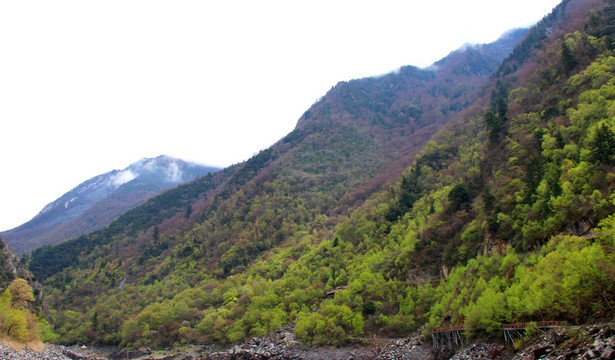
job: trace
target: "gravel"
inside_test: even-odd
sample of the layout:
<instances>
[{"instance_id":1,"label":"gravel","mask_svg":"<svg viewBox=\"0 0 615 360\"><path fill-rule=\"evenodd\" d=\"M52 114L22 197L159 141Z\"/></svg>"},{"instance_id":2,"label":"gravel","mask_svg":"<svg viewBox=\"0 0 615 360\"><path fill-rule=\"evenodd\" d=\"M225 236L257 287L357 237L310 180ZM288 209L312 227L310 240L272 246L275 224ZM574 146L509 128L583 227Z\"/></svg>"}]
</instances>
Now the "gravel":
<instances>
[{"instance_id":1,"label":"gravel","mask_svg":"<svg viewBox=\"0 0 615 360\"><path fill-rule=\"evenodd\" d=\"M0 359L5 360L76 360L68 357L64 354L61 347L51 345L47 345L41 352L37 352L29 349L25 349L24 351L19 351L13 348L2 343L0 343Z\"/></svg>"}]
</instances>

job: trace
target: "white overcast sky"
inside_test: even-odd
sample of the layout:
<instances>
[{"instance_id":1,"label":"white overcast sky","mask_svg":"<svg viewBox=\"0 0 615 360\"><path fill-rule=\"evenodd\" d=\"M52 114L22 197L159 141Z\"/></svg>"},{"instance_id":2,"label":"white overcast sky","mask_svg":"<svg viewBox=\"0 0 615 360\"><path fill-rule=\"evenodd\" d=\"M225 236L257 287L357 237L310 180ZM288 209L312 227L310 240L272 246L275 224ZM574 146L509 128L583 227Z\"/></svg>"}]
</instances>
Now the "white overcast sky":
<instances>
[{"instance_id":1,"label":"white overcast sky","mask_svg":"<svg viewBox=\"0 0 615 360\"><path fill-rule=\"evenodd\" d=\"M165 154L204 164L225 166L242 161L291 132L302 113L339 81L386 73L404 65L428 66L465 43L487 43L495 40L508 29L533 25L549 12L560 0L505 0L307 1L231 0L227 1L87 0L63 1L9 0L0 2L0 185L0 230L7 230L28 221L46 205L85 180L114 169L121 169L141 158Z\"/></svg>"}]
</instances>

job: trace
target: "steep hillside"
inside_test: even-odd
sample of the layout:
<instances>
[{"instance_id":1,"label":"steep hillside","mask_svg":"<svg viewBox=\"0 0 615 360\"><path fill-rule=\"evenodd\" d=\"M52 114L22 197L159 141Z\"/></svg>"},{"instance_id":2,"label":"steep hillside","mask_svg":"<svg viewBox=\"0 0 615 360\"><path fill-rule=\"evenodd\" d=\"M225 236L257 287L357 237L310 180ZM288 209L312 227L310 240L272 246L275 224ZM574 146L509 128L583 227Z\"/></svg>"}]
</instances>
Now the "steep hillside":
<instances>
[{"instance_id":1,"label":"steep hillside","mask_svg":"<svg viewBox=\"0 0 615 360\"><path fill-rule=\"evenodd\" d=\"M0 237L0 290L5 290L13 280L17 278L22 278L27 280L34 288L38 288L40 292L40 285L35 283L35 279L31 272L27 269L27 265L20 261L20 260L8 247L4 241Z\"/></svg>"},{"instance_id":2,"label":"steep hillside","mask_svg":"<svg viewBox=\"0 0 615 360\"><path fill-rule=\"evenodd\" d=\"M154 159L142 159L121 170L116 170L97 176L82 183L42 209L39 214L26 223L14 229L2 233L9 247L18 254L28 254L37 247L58 243L96 230L108 224L119 215L165 190L219 169L189 163L166 156L160 156Z\"/></svg>"},{"instance_id":3,"label":"steep hillside","mask_svg":"<svg viewBox=\"0 0 615 360\"><path fill-rule=\"evenodd\" d=\"M48 309L43 301L42 286L27 268L26 258L19 259L7 246L0 237L0 336L3 342L9 341L15 345L35 341L54 341L57 337L53 332L48 321L49 315Z\"/></svg>"},{"instance_id":4,"label":"steep hillside","mask_svg":"<svg viewBox=\"0 0 615 360\"><path fill-rule=\"evenodd\" d=\"M63 342L90 342L135 345L139 338L155 346L165 346L175 343L184 319L190 323L186 341L195 341L197 336L205 336L205 322L202 334L193 329L205 316L201 311L220 302L219 281L229 285L241 279L273 251L283 253L284 265L273 262L268 270L257 270L255 287L261 287L260 282L281 277L287 267L314 244L332 234L334 224L345 217L383 184L390 184L397 175L411 163L416 153L440 127L474 101L490 75L523 32L510 33L496 45L470 47L453 53L431 69L404 67L392 74L340 83L305 113L294 131L274 145L244 163L169 191L122 215L105 229L53 247L44 247L33 252L31 269L47 284L50 305L57 310L55 320ZM156 320L145 330L140 323L134 323L133 315L146 308L163 317L169 303L179 292L191 304L181 316L182 320ZM224 329L213 340L218 342L233 341L254 332L250 330L229 332L232 323L220 318ZM291 314L284 312L266 316L257 332L268 331L286 322ZM313 295L322 293L325 284L318 282L306 287ZM249 298L228 294L228 301L243 302Z\"/></svg>"},{"instance_id":5,"label":"steep hillside","mask_svg":"<svg viewBox=\"0 0 615 360\"><path fill-rule=\"evenodd\" d=\"M613 317L615 293L614 218L615 141L613 117L615 74L613 51L613 2L566 1L532 30L520 46L529 52L515 51L488 85L486 95L434 137L391 190L373 195L366 204L338 223L334 235L306 237L311 247L301 244L274 252L252 267L233 289L250 300L246 303L226 301L228 281L222 286L219 306L228 308L230 315L220 308L206 312L196 329L201 330L223 319L233 322L227 331L229 338L242 331L258 333L259 325L274 314L286 314L296 323L295 334L303 340L319 344L341 344L350 336L377 333L400 336L422 325L425 332L442 326L463 325L467 335L488 334L501 337L501 324L547 320L565 320L571 323ZM287 266L264 290L251 283L258 275L271 280L268 269ZM221 334L214 330L206 331L206 339L214 339ZM138 324L147 324L143 312L133 320ZM243 280L251 285L250 290L239 287ZM270 306L278 300L283 306ZM323 295L335 293L330 300Z\"/></svg>"}]
</instances>

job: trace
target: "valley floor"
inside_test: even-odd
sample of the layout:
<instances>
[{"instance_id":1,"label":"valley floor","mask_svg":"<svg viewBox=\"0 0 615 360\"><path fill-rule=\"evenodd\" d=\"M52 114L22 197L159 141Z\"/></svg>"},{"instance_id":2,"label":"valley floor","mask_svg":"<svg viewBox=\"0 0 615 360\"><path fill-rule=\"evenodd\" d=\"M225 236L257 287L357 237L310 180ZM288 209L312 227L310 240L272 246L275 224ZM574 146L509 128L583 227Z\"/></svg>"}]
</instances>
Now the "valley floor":
<instances>
[{"instance_id":1,"label":"valley floor","mask_svg":"<svg viewBox=\"0 0 615 360\"><path fill-rule=\"evenodd\" d=\"M393 339L376 337L355 340L352 344L341 348L321 348L307 347L297 342L290 327L283 328L263 338L254 338L245 343L220 352L212 352L211 348L203 347L192 347L179 350L163 350L159 351L145 350L135 351L128 354L130 359L149 360L203 360L276 359L280 360L295 359L311 360L322 359L332 360L345 359L358 359L450 360L479 359L518 360L543 359L557 360L564 359L615 359L615 321L596 325L560 327L541 334L516 346L510 344L506 345L493 339L478 339L456 351L448 349L433 349L431 343L424 342L418 332L407 338ZM30 351L14 357L5 357L5 347L1 347L0 358L5 359L101 359L118 360L127 358L126 353L102 349L98 351L91 350L83 351L77 348L70 349L48 346L40 355Z\"/></svg>"}]
</instances>

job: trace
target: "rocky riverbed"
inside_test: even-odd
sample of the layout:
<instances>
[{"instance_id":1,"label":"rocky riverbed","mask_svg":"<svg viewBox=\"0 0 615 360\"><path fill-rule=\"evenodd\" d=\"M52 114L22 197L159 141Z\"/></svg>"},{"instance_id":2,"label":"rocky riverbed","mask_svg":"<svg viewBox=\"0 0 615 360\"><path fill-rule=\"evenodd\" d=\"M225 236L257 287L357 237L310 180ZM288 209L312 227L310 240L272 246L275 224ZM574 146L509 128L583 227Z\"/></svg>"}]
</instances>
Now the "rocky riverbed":
<instances>
[{"instance_id":1,"label":"rocky riverbed","mask_svg":"<svg viewBox=\"0 0 615 360\"><path fill-rule=\"evenodd\" d=\"M17 350L0 342L0 359L5 360L28 360L32 359L37 360L71 360L71 358L67 357L63 352L61 347L50 345L45 346L41 351L36 351L26 348L20 351Z\"/></svg>"},{"instance_id":2,"label":"rocky riverbed","mask_svg":"<svg viewBox=\"0 0 615 360\"><path fill-rule=\"evenodd\" d=\"M24 360L28 359L47 360L96 360L101 359L118 360L126 358L144 360L247 360L275 359L280 360L300 359L307 360L325 359L330 360L353 359L358 360L367 359L438 360L494 359L505 360L533 360L538 359L553 360L576 359L615 359L615 322L597 325L556 328L524 341L519 341L515 344L506 344L490 339L478 339L460 349L434 349L430 342L424 341L418 332L409 337L396 339L382 338L365 338L355 340L344 348L322 348L308 347L296 341L290 325L262 338L254 338L243 344L221 351L213 351L211 347L195 346L178 350L154 351L147 349L134 350L128 353L114 349L93 349L69 348L49 345L39 352L28 350L20 352L0 343L0 360Z\"/></svg>"},{"instance_id":3,"label":"rocky riverbed","mask_svg":"<svg viewBox=\"0 0 615 360\"><path fill-rule=\"evenodd\" d=\"M281 330L263 339L253 340L241 346L237 346L224 352L214 353L200 358L205 359L219 360L242 359L303 359L307 360L318 359L358 359L446 360L494 359L507 360L531 360L538 359L553 360L576 359L615 359L615 322L599 325L555 328L531 339L521 340L515 344L507 344L491 339L478 339L460 349L434 349L431 343L423 341L421 336L417 333L408 338L398 339L385 339L379 338L365 339L348 347L337 349L307 348L299 346L290 332Z\"/></svg>"}]
</instances>

